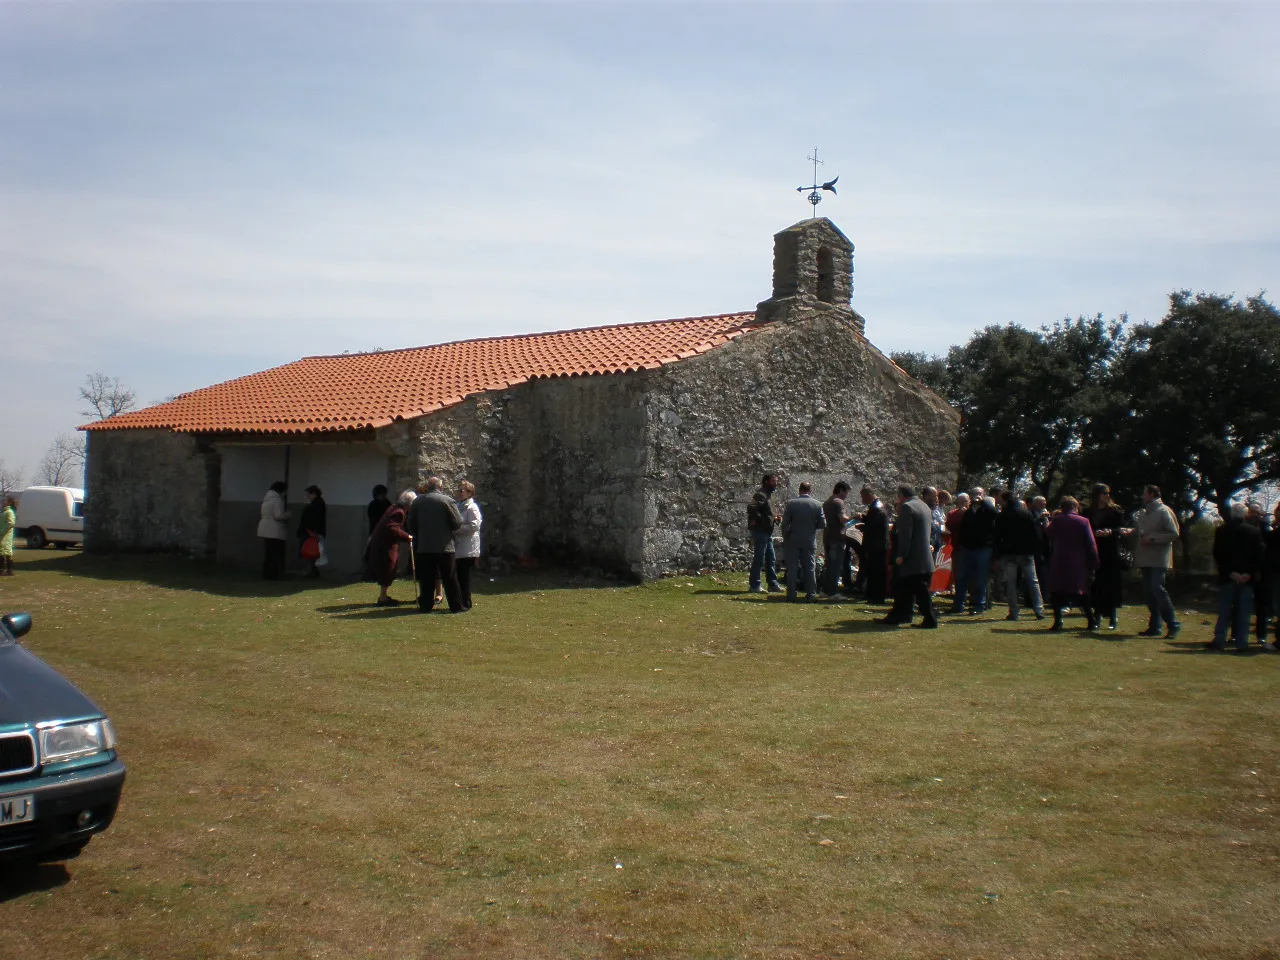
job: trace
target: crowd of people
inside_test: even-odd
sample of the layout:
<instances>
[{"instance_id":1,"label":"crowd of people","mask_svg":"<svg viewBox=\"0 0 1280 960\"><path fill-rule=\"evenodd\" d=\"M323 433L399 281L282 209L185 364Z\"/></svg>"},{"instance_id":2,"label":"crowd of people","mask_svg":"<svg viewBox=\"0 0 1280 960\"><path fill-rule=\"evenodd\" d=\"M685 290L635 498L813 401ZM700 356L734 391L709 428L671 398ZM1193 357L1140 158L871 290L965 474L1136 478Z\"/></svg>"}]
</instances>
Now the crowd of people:
<instances>
[{"instance_id":1,"label":"crowd of people","mask_svg":"<svg viewBox=\"0 0 1280 960\"><path fill-rule=\"evenodd\" d=\"M365 579L380 586L377 606L398 606L401 602L388 594L401 569L400 545L409 544L409 564L416 586L418 608L426 613L445 600L451 613L464 613L472 608L471 576L480 553L481 510L475 500L475 486L464 479L459 485L456 499L445 493L440 478L431 476L415 490L404 490L393 504L384 485L375 486L366 512L369 530L363 558ZM261 505L258 535L263 544L263 578L278 579L285 573L289 512L286 506L287 483L278 481L270 485ZM300 560L305 564L307 576L319 577L319 568L327 563L327 508L320 487L311 484L304 490L305 502L296 530Z\"/></svg>"},{"instance_id":2,"label":"crowd of people","mask_svg":"<svg viewBox=\"0 0 1280 960\"><path fill-rule=\"evenodd\" d=\"M953 496L946 490L900 486L891 510L869 486L859 490L860 510L850 506L851 485L841 480L822 503L805 481L785 504L774 505L778 476L766 474L748 506L747 523L753 548L748 588L751 593L785 592L788 602L862 600L871 605L893 604L879 622L888 626L913 623L918 609L921 629L937 628L939 603L950 616L981 615L998 602L1007 605L1006 621L1053 616L1049 631L1062 632L1066 613L1078 607L1090 632L1117 631L1127 571L1138 570L1149 620L1141 636L1175 638L1182 628L1166 584L1180 530L1178 519L1153 484L1143 490L1141 507L1128 519L1105 484L1094 485L1087 507L1067 495L1051 511L1044 497L1020 498L1012 490L979 488ZM391 502L386 486L377 485L367 509L369 532L364 555L365 579L380 586L377 606L400 605L388 592L401 571L401 547L406 544L419 609L429 611L443 601L454 614L472 609L471 577L480 553L481 514L472 482L461 480L455 498L445 493L440 478L431 477ZM1224 649L1229 636L1237 650L1248 650L1250 625L1263 649L1277 649L1269 638L1271 622L1280 612L1280 504L1271 518L1257 503L1236 503L1215 534L1213 553L1219 579L1219 614L1209 648ZM289 518L284 480L275 482L263 498L258 533L263 543L263 577L275 580L284 574ZM295 533L307 575L315 578L326 561L327 508L319 486L309 485ZM4 515L0 511L0 573L4 572ZM780 565L774 542L780 532L783 557Z\"/></svg>"},{"instance_id":3,"label":"crowd of people","mask_svg":"<svg viewBox=\"0 0 1280 960\"><path fill-rule=\"evenodd\" d=\"M860 489L861 513L849 507L850 484L838 482L826 502L817 501L808 482L799 484L798 495L777 508L772 501L779 479L768 473L748 506L747 523L753 546L748 589L752 593L785 592L788 601L834 601L860 598L878 606L892 597L893 607L879 622L888 625L910 624L919 608L922 629L939 625L935 602L949 601L949 615L979 615L990 609L993 600L1007 604L1006 620L1019 621L1027 607L1037 621L1054 614L1049 631L1062 632L1065 612L1078 607L1091 632L1116 631L1127 570L1138 569L1149 620L1140 636L1176 638L1182 628L1166 584L1180 530L1178 519L1153 484L1143 490L1142 505L1128 521L1105 484L1094 485L1087 507L1066 495L1052 512L1044 497L1021 498L1009 490L977 488L954 497L944 489L897 487L895 508L890 512L870 487ZM1229 632L1238 650L1248 649L1250 622L1263 649L1276 649L1268 638L1270 621L1280 612L1280 504L1274 521L1256 504L1236 504L1215 536L1214 557L1219 573L1219 615L1210 648L1223 649ZM774 536L781 533L783 553L780 584ZM821 533L822 567L819 575L817 539Z\"/></svg>"}]
</instances>

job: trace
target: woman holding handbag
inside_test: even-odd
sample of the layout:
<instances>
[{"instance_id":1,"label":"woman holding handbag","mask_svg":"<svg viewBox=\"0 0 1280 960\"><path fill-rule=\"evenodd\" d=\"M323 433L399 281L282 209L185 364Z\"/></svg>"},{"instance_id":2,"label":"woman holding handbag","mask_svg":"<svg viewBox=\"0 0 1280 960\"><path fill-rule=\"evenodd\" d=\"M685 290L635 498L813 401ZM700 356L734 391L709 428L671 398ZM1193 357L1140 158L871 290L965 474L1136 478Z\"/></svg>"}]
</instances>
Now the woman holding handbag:
<instances>
[{"instance_id":1,"label":"woman holding handbag","mask_svg":"<svg viewBox=\"0 0 1280 960\"><path fill-rule=\"evenodd\" d=\"M324 546L324 538L326 534L326 505L318 485L309 485L305 490L306 505L302 512L297 533L300 541L300 555L308 564L308 577L319 577L318 567L327 562ZM316 541L316 548L308 548L308 540L314 537Z\"/></svg>"}]
</instances>

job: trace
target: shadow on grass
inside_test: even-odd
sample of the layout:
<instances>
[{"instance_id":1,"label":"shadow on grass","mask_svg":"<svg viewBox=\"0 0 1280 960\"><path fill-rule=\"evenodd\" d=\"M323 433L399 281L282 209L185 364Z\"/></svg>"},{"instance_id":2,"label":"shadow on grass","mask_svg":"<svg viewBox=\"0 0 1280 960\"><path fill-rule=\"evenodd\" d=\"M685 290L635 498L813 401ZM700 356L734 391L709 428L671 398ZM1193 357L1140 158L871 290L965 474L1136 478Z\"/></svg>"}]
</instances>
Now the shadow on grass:
<instances>
[{"instance_id":1,"label":"shadow on grass","mask_svg":"<svg viewBox=\"0 0 1280 960\"><path fill-rule=\"evenodd\" d=\"M1257 646L1251 646L1243 650L1239 650L1232 644L1222 649L1215 648L1202 641L1183 642L1175 641L1165 641L1165 649L1159 651L1165 654L1182 655L1194 655L1201 654L1211 656L1219 656L1228 655L1238 657L1252 657L1266 655L1272 653Z\"/></svg>"},{"instance_id":2,"label":"shadow on grass","mask_svg":"<svg viewBox=\"0 0 1280 960\"><path fill-rule=\"evenodd\" d=\"M373 621L390 619L409 616L425 616L429 614L451 614L446 604L441 604L428 611L422 611L414 604L410 603L395 607L386 607L366 610L362 612L339 613L330 615L333 620L362 620Z\"/></svg>"},{"instance_id":3,"label":"shadow on grass","mask_svg":"<svg viewBox=\"0 0 1280 960\"><path fill-rule=\"evenodd\" d=\"M144 582L157 587L235 598L267 598L291 596L311 591L365 585L376 599L377 584L363 582L359 576L323 573L318 579L295 574L276 581L264 581L257 572L174 554L85 554L79 551L65 552L24 551L17 556L16 573L50 572L112 582ZM498 575L479 570L473 581L477 596L559 590L612 589L633 586L624 581L585 576L571 571L542 570L529 572L519 571ZM412 580L397 580L412 590Z\"/></svg>"},{"instance_id":4,"label":"shadow on grass","mask_svg":"<svg viewBox=\"0 0 1280 960\"><path fill-rule=\"evenodd\" d=\"M289 577L276 581L266 581L248 571L216 565L212 562L169 554L111 555L68 553L24 561L14 568L18 575L28 572L52 572L99 580L119 582L143 582L163 588L191 591L226 597L255 598L289 596L313 590L345 585L353 581L345 578L326 578Z\"/></svg>"},{"instance_id":5,"label":"shadow on grass","mask_svg":"<svg viewBox=\"0 0 1280 960\"><path fill-rule=\"evenodd\" d=\"M16 899L31 893L49 891L65 885L71 878L66 866L60 863L37 863L33 861L17 861L6 865L3 874L0 874L0 902Z\"/></svg>"},{"instance_id":6,"label":"shadow on grass","mask_svg":"<svg viewBox=\"0 0 1280 960\"><path fill-rule=\"evenodd\" d=\"M874 633L891 635L905 629L896 625L882 624L872 620L845 620L815 628L819 631L835 634L851 634Z\"/></svg>"}]
</instances>

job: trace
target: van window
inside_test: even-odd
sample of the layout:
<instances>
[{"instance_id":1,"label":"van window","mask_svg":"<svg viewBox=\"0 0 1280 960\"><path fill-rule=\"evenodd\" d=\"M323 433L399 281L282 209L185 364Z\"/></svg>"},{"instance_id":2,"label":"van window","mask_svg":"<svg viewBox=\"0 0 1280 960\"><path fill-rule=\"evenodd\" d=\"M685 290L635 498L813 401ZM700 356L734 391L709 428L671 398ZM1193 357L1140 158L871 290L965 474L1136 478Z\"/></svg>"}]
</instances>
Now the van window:
<instances>
[{"instance_id":1,"label":"van window","mask_svg":"<svg viewBox=\"0 0 1280 960\"><path fill-rule=\"evenodd\" d=\"M84 516L84 506L83 501L77 500L73 502L72 517L83 518Z\"/></svg>"}]
</instances>

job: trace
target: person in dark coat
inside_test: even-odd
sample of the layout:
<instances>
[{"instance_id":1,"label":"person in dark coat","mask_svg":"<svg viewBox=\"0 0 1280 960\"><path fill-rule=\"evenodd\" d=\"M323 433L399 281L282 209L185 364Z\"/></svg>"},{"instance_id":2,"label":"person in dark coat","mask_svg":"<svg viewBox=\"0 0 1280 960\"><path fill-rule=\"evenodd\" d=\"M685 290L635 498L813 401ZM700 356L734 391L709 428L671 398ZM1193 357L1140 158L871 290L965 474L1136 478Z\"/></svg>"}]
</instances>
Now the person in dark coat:
<instances>
[{"instance_id":1,"label":"person in dark coat","mask_svg":"<svg viewBox=\"0 0 1280 960\"><path fill-rule=\"evenodd\" d=\"M367 506L367 513L370 535L381 518L392 505L388 497L388 489L385 485L379 484L372 488L372 499Z\"/></svg>"},{"instance_id":2,"label":"person in dark coat","mask_svg":"<svg viewBox=\"0 0 1280 960\"><path fill-rule=\"evenodd\" d=\"M962 574L956 574L955 593L952 614L964 613L966 599L971 603L971 613L980 614L988 608L987 595L995 537L996 509L986 496L985 490L979 487L971 490L971 502L958 528L960 544L965 549L965 560Z\"/></svg>"},{"instance_id":3,"label":"person in dark coat","mask_svg":"<svg viewBox=\"0 0 1280 960\"><path fill-rule=\"evenodd\" d=\"M1219 610L1213 638L1205 647L1225 651L1225 640L1229 627L1238 653L1247 651L1255 585L1261 577L1266 553L1261 532L1257 527L1246 522L1247 509L1244 503L1231 504L1229 519L1214 533L1213 556L1218 569L1219 589Z\"/></svg>"},{"instance_id":4,"label":"person in dark coat","mask_svg":"<svg viewBox=\"0 0 1280 960\"><path fill-rule=\"evenodd\" d=\"M407 510L417 495L412 491L405 491L399 498L396 504L392 505L382 514L373 529L366 550L366 579L376 583L382 588L376 605L383 606L394 606L400 603L389 596L389 588L396 578L399 559L399 547L401 543L412 542L412 537L404 528Z\"/></svg>"},{"instance_id":5,"label":"person in dark coat","mask_svg":"<svg viewBox=\"0 0 1280 960\"><path fill-rule=\"evenodd\" d=\"M1100 482L1092 488L1090 506L1084 515L1091 525L1099 555L1099 566L1094 581L1092 599L1099 622L1106 616L1109 630L1117 629L1119 608L1123 602L1123 576L1127 566L1122 557L1121 549L1124 538L1131 534L1132 530L1124 526L1124 512L1111 501L1109 486Z\"/></svg>"},{"instance_id":6,"label":"person in dark coat","mask_svg":"<svg viewBox=\"0 0 1280 960\"><path fill-rule=\"evenodd\" d=\"M301 514L297 532L300 545L313 535L321 541L321 549L323 553L323 540L327 533L326 518L327 508L320 488L314 484L306 487L304 493L306 504ZM317 558L308 559L308 577L319 577Z\"/></svg>"},{"instance_id":7,"label":"person in dark coat","mask_svg":"<svg viewBox=\"0 0 1280 960\"><path fill-rule=\"evenodd\" d=\"M415 564L419 588L418 606L424 612L429 612L436 602L434 588L437 576L442 583L450 613L465 613L456 572L454 534L464 523L456 502L443 492L441 479L432 476L425 483L422 494L413 501L407 513L405 528L414 539Z\"/></svg>"},{"instance_id":8,"label":"person in dark coat","mask_svg":"<svg viewBox=\"0 0 1280 960\"><path fill-rule=\"evenodd\" d=\"M1253 583L1254 601L1253 605L1258 642L1265 647L1267 643L1268 629L1268 622L1273 615L1271 594L1264 573ZM1264 544L1264 548L1271 530L1271 517L1266 512L1261 503L1257 501L1250 501L1247 506L1247 512L1245 522L1259 530Z\"/></svg>"},{"instance_id":9,"label":"person in dark coat","mask_svg":"<svg viewBox=\"0 0 1280 960\"><path fill-rule=\"evenodd\" d=\"M894 605L890 613L878 622L890 625L909 624L913 618L914 606L918 604L922 615L921 629L936 629L938 624L933 608L929 586L934 569L932 542L932 512L929 506L917 497L913 487L903 486L898 489L898 512L895 525L896 539L894 554L895 577L894 594Z\"/></svg>"},{"instance_id":10,"label":"person in dark coat","mask_svg":"<svg viewBox=\"0 0 1280 960\"><path fill-rule=\"evenodd\" d=\"M1028 589L1030 602L1037 620L1044 617L1042 595L1035 568L1035 557L1040 548L1040 536L1035 520L1030 511L1010 490L1004 490L1001 495L1004 505L996 521L995 536L995 550L1003 577L1008 613L1005 620L1016 621L1020 618L1018 580L1020 573Z\"/></svg>"},{"instance_id":11,"label":"person in dark coat","mask_svg":"<svg viewBox=\"0 0 1280 960\"><path fill-rule=\"evenodd\" d=\"M828 599L837 599L844 562L846 543L844 532L849 519L846 509L846 499L851 487L848 483L841 481L834 486L831 496L823 503L824 532L825 582L823 587ZM847 593L851 588L851 584L846 578L844 586Z\"/></svg>"},{"instance_id":12,"label":"person in dark coat","mask_svg":"<svg viewBox=\"0 0 1280 960\"><path fill-rule=\"evenodd\" d=\"M1269 610L1272 615L1280 614L1280 504L1276 504L1271 527L1263 534L1266 551L1263 578L1269 601ZM1259 633L1264 649L1275 650L1276 645L1268 640L1268 633L1270 617L1265 616L1261 618ZM1277 636L1280 636L1280 623L1277 623Z\"/></svg>"},{"instance_id":13,"label":"person in dark coat","mask_svg":"<svg viewBox=\"0 0 1280 960\"><path fill-rule=\"evenodd\" d=\"M889 542L889 519L882 503L871 488L864 486L860 492L861 501L867 508L857 526L861 529L863 537L861 547L859 577L864 579L865 601L872 604L882 604L886 601L887 589L887 573Z\"/></svg>"},{"instance_id":14,"label":"person in dark coat","mask_svg":"<svg viewBox=\"0 0 1280 960\"><path fill-rule=\"evenodd\" d=\"M1078 514L1079 504L1073 497L1063 497L1061 511L1050 523L1048 532L1051 548L1048 586L1054 611L1054 623L1049 629L1056 632L1063 630L1062 618L1064 609L1069 606L1079 606L1085 614L1089 630L1098 630L1098 621L1092 605L1092 576L1099 564L1098 549L1089 521Z\"/></svg>"}]
</instances>

